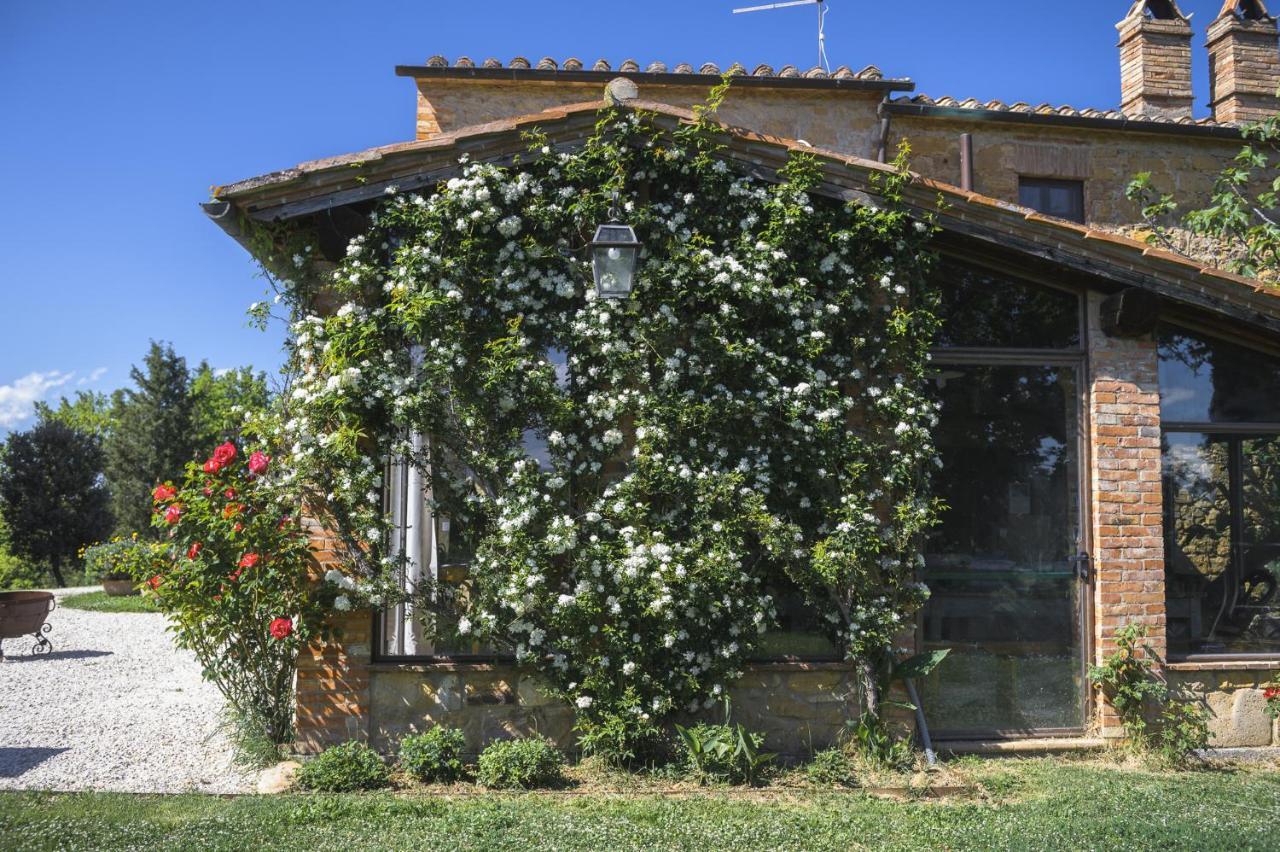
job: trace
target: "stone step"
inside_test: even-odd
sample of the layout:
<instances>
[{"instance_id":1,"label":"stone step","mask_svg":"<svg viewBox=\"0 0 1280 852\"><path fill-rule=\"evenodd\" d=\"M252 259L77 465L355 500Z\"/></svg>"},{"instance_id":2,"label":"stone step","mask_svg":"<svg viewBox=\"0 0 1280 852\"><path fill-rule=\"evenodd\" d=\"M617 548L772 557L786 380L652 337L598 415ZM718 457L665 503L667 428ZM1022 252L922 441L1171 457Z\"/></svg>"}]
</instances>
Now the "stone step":
<instances>
[{"instance_id":1,"label":"stone step","mask_svg":"<svg viewBox=\"0 0 1280 852\"><path fill-rule=\"evenodd\" d=\"M937 752L941 754L972 754L989 755L1012 754L1023 755L1095 750L1106 747L1106 742L1102 737L1057 737L1033 738L977 740L950 740L936 741L934 745Z\"/></svg>"}]
</instances>

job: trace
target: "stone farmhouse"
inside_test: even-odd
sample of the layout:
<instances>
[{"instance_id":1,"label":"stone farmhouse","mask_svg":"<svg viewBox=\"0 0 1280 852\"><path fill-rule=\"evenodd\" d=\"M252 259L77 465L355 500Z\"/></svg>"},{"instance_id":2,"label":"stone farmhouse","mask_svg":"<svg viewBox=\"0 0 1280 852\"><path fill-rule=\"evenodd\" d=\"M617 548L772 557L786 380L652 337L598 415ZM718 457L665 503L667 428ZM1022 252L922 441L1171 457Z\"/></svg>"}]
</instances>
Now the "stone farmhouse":
<instances>
[{"instance_id":1,"label":"stone farmhouse","mask_svg":"<svg viewBox=\"0 0 1280 852\"><path fill-rule=\"evenodd\" d=\"M1280 746L1280 733L1265 714L1261 688L1280 666L1280 291L1122 236L1138 217L1124 187L1141 170L1191 204L1208 197L1215 175L1242 147L1241 126L1275 113L1280 76L1277 23L1260 0L1228 0L1204 33L1212 64L1211 118L1193 118L1191 23L1173 0L1137 0L1118 24L1121 77L1120 107L1098 109L920 96L913 82L869 66L861 71L622 62L430 60L395 70L416 88L417 139L289 169L218 188L205 211L252 252L252 223L302 221L320 233L322 251L336 259L385 188L426 189L456 173L459 156L503 162L522 149L521 131L537 126L556 145L571 147L590 134L605 85L622 76L639 91L628 103L670 128L688 120L724 70L736 76L718 116L729 165L768 177L797 149L814 153L823 167L825 195L861 199L902 141L910 142L916 180L907 200L925 210L943 196L938 242L947 324L933 357L943 414L936 436L944 464L935 487L951 507L927 549L924 577L934 592L913 636L918 648L952 648L951 658L920 686L930 730L944 748L1015 748L1022 739L1092 743L1121 734L1117 718L1088 685L1085 668L1109 650L1115 629L1134 620L1146 624L1169 679L1207 702L1216 745ZM550 701L501 654L431 648L394 611L340 615L341 635L302 660L296 724L302 751L358 735L381 747L412 730L447 723L465 729L472 743L534 729L567 742L573 710ZM768 734L770 747L795 753L830 739L842 723L853 676L795 612L776 651L755 662L734 692L737 717ZM447 520L425 518L421 571L443 578L466 569L451 547ZM318 560L333 558L317 530ZM414 500L397 492L405 518Z\"/></svg>"}]
</instances>

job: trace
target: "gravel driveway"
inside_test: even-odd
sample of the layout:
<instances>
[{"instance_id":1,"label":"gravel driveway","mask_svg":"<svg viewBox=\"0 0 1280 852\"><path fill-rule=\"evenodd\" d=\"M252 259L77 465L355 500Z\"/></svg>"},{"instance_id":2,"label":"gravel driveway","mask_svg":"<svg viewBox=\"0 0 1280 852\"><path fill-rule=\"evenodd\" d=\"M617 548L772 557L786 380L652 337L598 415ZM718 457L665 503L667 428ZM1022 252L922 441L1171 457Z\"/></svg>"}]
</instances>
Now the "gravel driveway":
<instances>
[{"instance_id":1,"label":"gravel driveway","mask_svg":"<svg viewBox=\"0 0 1280 852\"><path fill-rule=\"evenodd\" d=\"M52 655L29 656L30 640L5 640L6 661L0 664L0 789L99 790L146 792L237 792L252 789L252 777L233 768L231 747L218 731L223 700L213 687L203 682L193 655L172 646L162 615L96 613L58 607L49 617ZM58 597L85 589L57 591Z\"/></svg>"}]
</instances>

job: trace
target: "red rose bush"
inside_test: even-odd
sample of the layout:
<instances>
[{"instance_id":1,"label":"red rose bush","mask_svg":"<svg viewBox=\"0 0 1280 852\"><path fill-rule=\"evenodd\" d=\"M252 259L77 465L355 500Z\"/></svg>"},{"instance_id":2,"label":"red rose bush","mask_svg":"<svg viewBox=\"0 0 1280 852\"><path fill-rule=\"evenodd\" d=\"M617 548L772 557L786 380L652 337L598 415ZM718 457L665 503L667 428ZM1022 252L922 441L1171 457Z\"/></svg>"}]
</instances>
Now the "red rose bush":
<instances>
[{"instance_id":1,"label":"red rose bush","mask_svg":"<svg viewBox=\"0 0 1280 852\"><path fill-rule=\"evenodd\" d=\"M257 450L246 456L232 441L217 447L205 462L189 464L182 484L162 483L153 490L153 525L163 532L169 545L167 566L158 574L137 578L169 618L178 645L194 652L202 664L204 676L218 687L234 711L278 744L290 739L297 654L323 623L325 588L309 581L309 543L295 516L300 501L275 474L278 466L267 453Z\"/></svg>"}]
</instances>

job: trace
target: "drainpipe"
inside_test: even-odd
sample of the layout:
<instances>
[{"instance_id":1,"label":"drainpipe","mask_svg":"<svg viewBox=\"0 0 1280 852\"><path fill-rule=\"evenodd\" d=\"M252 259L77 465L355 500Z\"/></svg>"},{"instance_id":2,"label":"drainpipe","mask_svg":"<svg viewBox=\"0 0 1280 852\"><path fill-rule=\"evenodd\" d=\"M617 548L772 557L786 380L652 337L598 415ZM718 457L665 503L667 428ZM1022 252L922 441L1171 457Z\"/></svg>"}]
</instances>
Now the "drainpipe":
<instances>
[{"instance_id":1,"label":"drainpipe","mask_svg":"<svg viewBox=\"0 0 1280 852\"><path fill-rule=\"evenodd\" d=\"M962 133L960 137L960 169L961 189L968 191L973 191L973 160L972 137L970 133Z\"/></svg>"},{"instance_id":2,"label":"drainpipe","mask_svg":"<svg viewBox=\"0 0 1280 852\"><path fill-rule=\"evenodd\" d=\"M917 689L912 678L903 678L907 689L909 699L915 708L915 713L920 740L925 752L927 763L931 766L936 764L937 760Z\"/></svg>"},{"instance_id":3,"label":"drainpipe","mask_svg":"<svg viewBox=\"0 0 1280 852\"><path fill-rule=\"evenodd\" d=\"M890 129L890 114L886 108L890 97L886 94L880 103L877 112L879 119L879 126L877 142L877 161L881 163L887 162L887 148Z\"/></svg>"}]
</instances>

